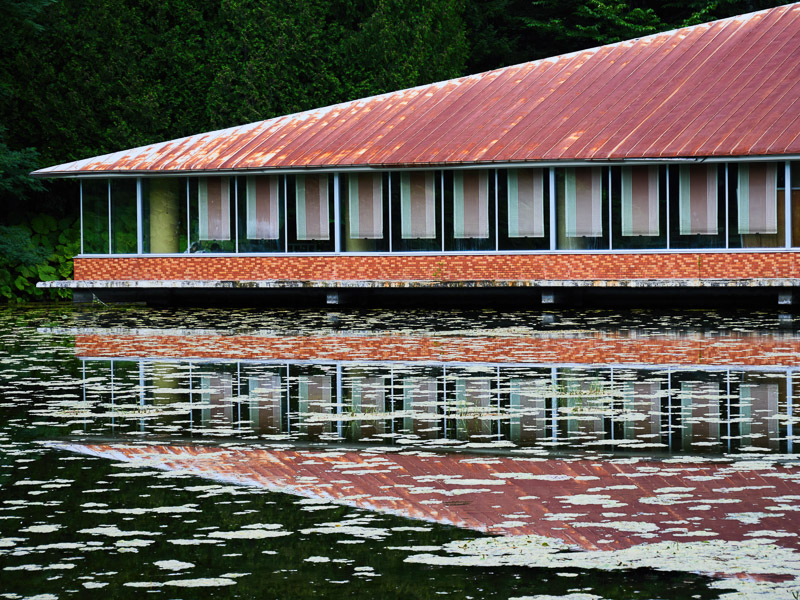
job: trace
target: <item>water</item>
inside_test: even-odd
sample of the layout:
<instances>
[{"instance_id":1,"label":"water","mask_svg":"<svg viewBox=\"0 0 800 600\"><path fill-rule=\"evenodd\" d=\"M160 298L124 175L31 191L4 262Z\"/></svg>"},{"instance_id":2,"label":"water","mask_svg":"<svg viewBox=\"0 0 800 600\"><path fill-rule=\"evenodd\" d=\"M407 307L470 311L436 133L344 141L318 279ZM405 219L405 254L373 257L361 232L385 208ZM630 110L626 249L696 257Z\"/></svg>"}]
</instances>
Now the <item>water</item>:
<instances>
[{"instance_id":1,"label":"water","mask_svg":"<svg viewBox=\"0 0 800 600\"><path fill-rule=\"evenodd\" d=\"M800 335L791 316L775 314L435 311L190 311L60 307L0 311L0 598L130 597L359 597L552 598L796 598L800 593L799 527L800 471L794 444L795 409L800 388Z\"/></svg>"}]
</instances>

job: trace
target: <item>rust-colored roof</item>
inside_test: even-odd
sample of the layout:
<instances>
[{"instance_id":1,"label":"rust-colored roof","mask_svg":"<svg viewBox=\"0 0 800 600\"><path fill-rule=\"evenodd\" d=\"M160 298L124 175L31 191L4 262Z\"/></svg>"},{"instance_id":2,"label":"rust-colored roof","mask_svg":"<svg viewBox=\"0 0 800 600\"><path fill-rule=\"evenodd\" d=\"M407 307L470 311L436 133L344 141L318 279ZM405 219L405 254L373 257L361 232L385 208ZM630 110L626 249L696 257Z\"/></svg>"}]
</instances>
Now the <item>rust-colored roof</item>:
<instances>
[{"instance_id":1,"label":"rust-colored roof","mask_svg":"<svg viewBox=\"0 0 800 600\"><path fill-rule=\"evenodd\" d=\"M478 74L245 125L37 170L39 176L140 172L197 172L225 170L365 167L553 161L611 160L646 158L685 158L800 154L800 3L776 8Z\"/></svg>"}]
</instances>

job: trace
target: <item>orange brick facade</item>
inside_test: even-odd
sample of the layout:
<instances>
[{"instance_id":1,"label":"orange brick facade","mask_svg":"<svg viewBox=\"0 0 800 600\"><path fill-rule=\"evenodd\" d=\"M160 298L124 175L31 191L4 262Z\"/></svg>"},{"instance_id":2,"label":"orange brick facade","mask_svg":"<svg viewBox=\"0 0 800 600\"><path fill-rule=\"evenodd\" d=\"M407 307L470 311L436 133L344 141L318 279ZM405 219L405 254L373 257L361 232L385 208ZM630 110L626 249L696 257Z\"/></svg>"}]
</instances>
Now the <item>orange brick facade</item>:
<instances>
[{"instance_id":1,"label":"orange brick facade","mask_svg":"<svg viewBox=\"0 0 800 600\"><path fill-rule=\"evenodd\" d=\"M681 279L760 279L800 277L800 258L797 252L753 252L671 253L633 254L562 254L387 255L251 256L204 256L75 258L75 280L119 280L330 281L436 281L447 282L470 281L579 280Z\"/></svg>"}]
</instances>

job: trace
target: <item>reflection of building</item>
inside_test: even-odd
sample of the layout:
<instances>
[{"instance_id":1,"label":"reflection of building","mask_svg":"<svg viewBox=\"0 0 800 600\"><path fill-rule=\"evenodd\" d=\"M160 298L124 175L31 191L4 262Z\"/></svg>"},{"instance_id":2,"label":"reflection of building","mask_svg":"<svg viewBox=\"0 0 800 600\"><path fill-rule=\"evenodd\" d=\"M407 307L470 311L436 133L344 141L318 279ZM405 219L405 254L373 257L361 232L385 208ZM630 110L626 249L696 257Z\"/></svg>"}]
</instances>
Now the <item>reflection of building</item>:
<instances>
[{"instance_id":1,"label":"reflection of building","mask_svg":"<svg viewBox=\"0 0 800 600\"><path fill-rule=\"evenodd\" d=\"M166 420L182 424L179 430L189 435L245 432L268 435L284 434L299 439L411 444L423 443L535 446L658 452L670 451L715 452L745 448L792 451L793 412L791 398L796 379L793 371L776 367L768 370L707 368L531 366L506 364L462 366L403 363L282 363L258 361L168 361L156 359L86 359L84 363L84 400L102 407L114 430L123 431L126 415L149 417L139 427L158 433ZM138 387L139 393L125 397L124 390Z\"/></svg>"},{"instance_id":2,"label":"reflection of building","mask_svg":"<svg viewBox=\"0 0 800 600\"><path fill-rule=\"evenodd\" d=\"M140 426L154 428L177 411L190 418L173 419L189 433L245 431L262 435L287 435L295 438L383 443L476 444L580 448L626 451L684 451L717 453L742 448L791 451L800 343L795 336L779 332L745 335L693 332L638 334L611 329L585 333L518 330L484 337L418 332L383 331L378 333L317 330L313 335L285 335L272 331L230 336L225 330L74 330L76 352L84 361L87 381L85 396L101 405L135 403L153 415ZM117 418L115 429L125 422Z\"/></svg>"},{"instance_id":3,"label":"reflection of building","mask_svg":"<svg viewBox=\"0 0 800 600\"><path fill-rule=\"evenodd\" d=\"M471 283L487 287L618 285L698 287L731 284L788 287L798 284L797 249L800 243L800 135L795 104L800 71L794 61L800 29L797 4L756 13L297 114L42 169L36 175L81 179L82 250L75 262L75 286L105 292L190 289L298 287L299 282L327 288L446 287Z\"/></svg>"},{"instance_id":4,"label":"reflection of building","mask_svg":"<svg viewBox=\"0 0 800 600\"><path fill-rule=\"evenodd\" d=\"M384 453L334 452L173 445L165 446L88 445L62 444L60 448L119 461L144 461L147 466L193 474L223 482L260 486L266 489L502 535L535 534L563 541L573 547L588 550L612 550L655 542L694 542L706 540L744 541L759 538L793 549L800 546L793 504L798 492L798 466L743 461L706 463L650 460L616 461L596 457L582 460L532 460L495 456L491 460L460 454L427 455ZM731 569L748 571L751 566L736 564ZM756 573L769 573L768 567L756 566Z\"/></svg>"}]
</instances>

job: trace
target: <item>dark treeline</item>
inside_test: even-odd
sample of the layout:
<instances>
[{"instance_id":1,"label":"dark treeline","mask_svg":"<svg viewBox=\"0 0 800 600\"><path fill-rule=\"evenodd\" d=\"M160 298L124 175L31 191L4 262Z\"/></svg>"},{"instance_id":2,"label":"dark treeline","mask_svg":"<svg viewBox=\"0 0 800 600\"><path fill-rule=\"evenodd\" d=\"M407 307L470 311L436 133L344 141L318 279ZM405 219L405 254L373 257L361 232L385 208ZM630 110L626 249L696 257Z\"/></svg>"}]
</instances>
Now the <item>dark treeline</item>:
<instances>
[{"instance_id":1,"label":"dark treeline","mask_svg":"<svg viewBox=\"0 0 800 600\"><path fill-rule=\"evenodd\" d=\"M11 299L41 294L31 286L37 279L59 279L71 276L71 256L77 253L77 194L74 182L32 180L26 174L37 168L209 130L221 128L622 40L782 4L760 0L691 0L686 2L561 0L0 0L0 38L3 42L0 64L0 298Z\"/></svg>"}]
</instances>

